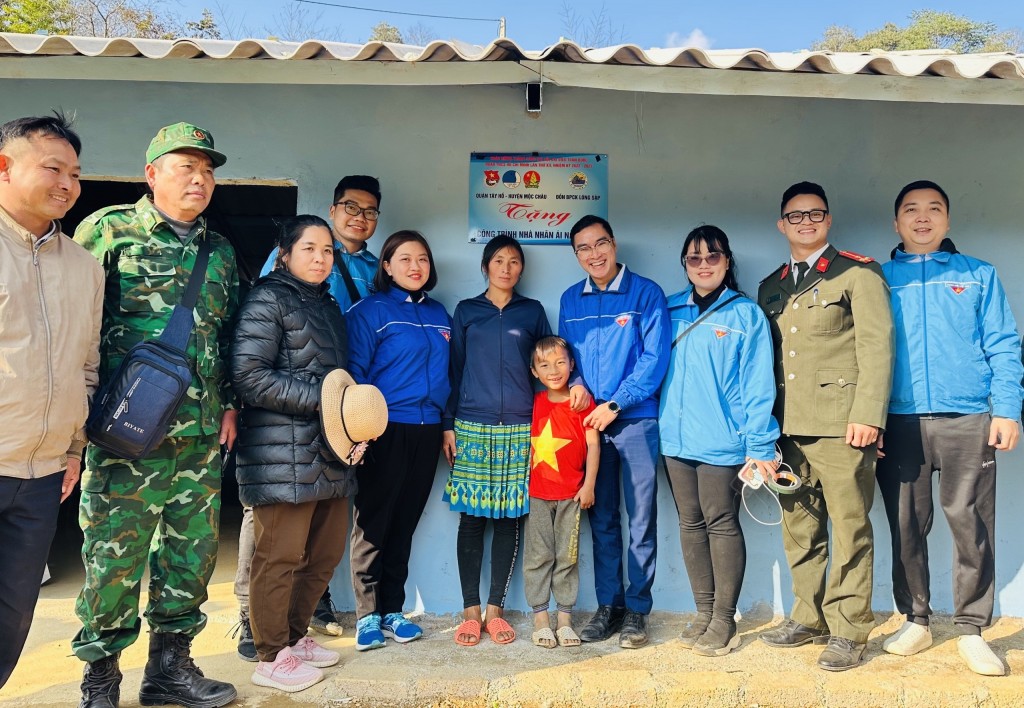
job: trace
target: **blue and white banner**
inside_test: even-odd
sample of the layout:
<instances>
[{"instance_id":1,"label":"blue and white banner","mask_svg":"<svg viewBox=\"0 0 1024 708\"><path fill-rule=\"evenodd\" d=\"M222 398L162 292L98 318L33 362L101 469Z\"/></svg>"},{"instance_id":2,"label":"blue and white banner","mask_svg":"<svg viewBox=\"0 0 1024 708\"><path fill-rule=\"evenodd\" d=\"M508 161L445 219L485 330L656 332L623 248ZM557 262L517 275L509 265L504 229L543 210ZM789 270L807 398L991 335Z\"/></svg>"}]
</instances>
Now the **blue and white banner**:
<instances>
[{"instance_id":1,"label":"blue and white banner","mask_svg":"<svg viewBox=\"0 0 1024 708\"><path fill-rule=\"evenodd\" d=\"M469 169L469 243L485 243L497 235L510 235L525 243L568 243L570 227L582 216L592 214L608 219L608 156L604 154L558 153L471 153Z\"/></svg>"}]
</instances>

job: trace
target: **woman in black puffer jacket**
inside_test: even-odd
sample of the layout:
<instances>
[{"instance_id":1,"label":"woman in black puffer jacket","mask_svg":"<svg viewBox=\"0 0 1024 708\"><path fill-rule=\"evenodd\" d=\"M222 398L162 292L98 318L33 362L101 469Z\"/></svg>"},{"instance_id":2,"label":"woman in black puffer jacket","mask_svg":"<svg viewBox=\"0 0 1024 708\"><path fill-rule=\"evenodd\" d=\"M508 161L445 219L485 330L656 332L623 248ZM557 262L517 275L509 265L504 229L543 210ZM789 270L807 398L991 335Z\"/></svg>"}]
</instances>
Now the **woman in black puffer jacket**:
<instances>
[{"instance_id":1,"label":"woman in black puffer jacket","mask_svg":"<svg viewBox=\"0 0 1024 708\"><path fill-rule=\"evenodd\" d=\"M274 271L256 283L238 314L231 356L231 372L235 392L242 399L236 467L241 502L253 507L256 546L250 573L250 617L259 663L251 680L257 684L296 692L323 678L318 668L336 663L340 657L304 635L310 618L344 552L349 497L357 491L354 469L336 460L322 435L319 408L321 381L331 370L347 366L347 337L343 317L325 282L333 266L333 238L328 224L317 216L303 215L286 221L279 240L280 260Z\"/></svg>"}]
</instances>

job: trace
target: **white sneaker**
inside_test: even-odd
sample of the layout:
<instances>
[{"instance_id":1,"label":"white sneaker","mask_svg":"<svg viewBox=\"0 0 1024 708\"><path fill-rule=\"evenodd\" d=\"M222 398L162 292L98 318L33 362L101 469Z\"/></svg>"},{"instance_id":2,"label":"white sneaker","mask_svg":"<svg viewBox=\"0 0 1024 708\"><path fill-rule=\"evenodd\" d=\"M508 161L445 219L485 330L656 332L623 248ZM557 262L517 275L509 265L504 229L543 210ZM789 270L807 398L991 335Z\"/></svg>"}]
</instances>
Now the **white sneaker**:
<instances>
[{"instance_id":1,"label":"white sneaker","mask_svg":"<svg viewBox=\"0 0 1024 708\"><path fill-rule=\"evenodd\" d=\"M308 665L292 653L291 649L287 647L280 651L273 662L259 662L251 678L251 682L255 685L274 688L287 692L295 692L303 690L317 683L323 679L323 672L318 668Z\"/></svg>"},{"instance_id":2,"label":"white sneaker","mask_svg":"<svg viewBox=\"0 0 1024 708\"><path fill-rule=\"evenodd\" d=\"M332 666L336 664L340 661L340 654L325 648L318 644L312 637L306 636L301 639L291 650L294 656L298 657L301 661L311 666L320 668Z\"/></svg>"},{"instance_id":3,"label":"white sneaker","mask_svg":"<svg viewBox=\"0 0 1024 708\"><path fill-rule=\"evenodd\" d=\"M1005 674L1005 668L1002 662L992 651L981 635L961 635L958 640L958 652L973 672L986 676L1001 676Z\"/></svg>"},{"instance_id":4,"label":"white sneaker","mask_svg":"<svg viewBox=\"0 0 1024 708\"><path fill-rule=\"evenodd\" d=\"M931 646L933 642L932 635L928 626L917 624L906 620L899 630L883 642L882 648L888 653L903 656L910 656L918 653Z\"/></svg>"}]
</instances>

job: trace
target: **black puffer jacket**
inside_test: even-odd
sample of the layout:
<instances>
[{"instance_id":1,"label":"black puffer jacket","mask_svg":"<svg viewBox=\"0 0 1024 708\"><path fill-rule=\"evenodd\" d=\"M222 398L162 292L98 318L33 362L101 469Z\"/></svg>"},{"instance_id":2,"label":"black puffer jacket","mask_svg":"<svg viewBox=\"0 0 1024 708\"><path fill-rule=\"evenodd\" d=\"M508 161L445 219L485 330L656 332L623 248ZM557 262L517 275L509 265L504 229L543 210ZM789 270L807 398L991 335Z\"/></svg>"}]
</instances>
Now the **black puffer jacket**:
<instances>
[{"instance_id":1,"label":"black puffer jacket","mask_svg":"<svg viewBox=\"0 0 1024 708\"><path fill-rule=\"evenodd\" d=\"M354 469L336 460L322 436L318 409L320 381L330 370L347 365L347 338L344 320L336 300L329 294L327 284L316 286L305 283L285 271L274 271L258 281L238 312L231 357L231 374L235 391L243 402L240 418L236 470L241 502L255 506L279 503L299 503L354 495L357 489Z\"/></svg>"}]
</instances>

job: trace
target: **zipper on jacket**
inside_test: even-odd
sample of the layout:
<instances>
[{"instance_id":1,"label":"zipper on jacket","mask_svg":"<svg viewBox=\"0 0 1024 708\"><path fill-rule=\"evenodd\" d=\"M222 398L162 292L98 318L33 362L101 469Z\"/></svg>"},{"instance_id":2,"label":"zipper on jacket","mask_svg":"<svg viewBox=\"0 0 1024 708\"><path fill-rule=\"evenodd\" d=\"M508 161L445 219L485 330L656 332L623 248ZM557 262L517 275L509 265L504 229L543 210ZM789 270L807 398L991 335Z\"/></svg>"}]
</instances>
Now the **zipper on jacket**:
<instances>
[{"instance_id":1,"label":"zipper on jacket","mask_svg":"<svg viewBox=\"0 0 1024 708\"><path fill-rule=\"evenodd\" d=\"M47 239L36 239L32 246L32 258L36 279L41 313L44 326L46 350L47 394L41 433L39 440L29 456L28 460L29 478L35 478L33 466L34 456L42 445L48 432L49 415L53 394L53 368L51 334L44 295L38 255L40 249Z\"/></svg>"},{"instance_id":2,"label":"zipper on jacket","mask_svg":"<svg viewBox=\"0 0 1024 708\"><path fill-rule=\"evenodd\" d=\"M503 311L500 307L498 310L499 318L499 371L503 373L505 364L503 349L504 332L503 325ZM498 424L503 426L504 408L504 381L499 381L499 416Z\"/></svg>"},{"instance_id":3,"label":"zipper on jacket","mask_svg":"<svg viewBox=\"0 0 1024 708\"><path fill-rule=\"evenodd\" d=\"M930 414L933 410L930 386L929 358L928 349L927 302L928 287L927 274L927 256L921 255L922 281L922 289L921 300L922 318L921 322L922 326L923 345L924 355L923 360L925 373L924 380L927 407L927 410ZM911 382L911 392L913 389L912 380Z\"/></svg>"},{"instance_id":4,"label":"zipper on jacket","mask_svg":"<svg viewBox=\"0 0 1024 708\"><path fill-rule=\"evenodd\" d=\"M430 339L424 326L422 318L418 307L419 303L412 303L421 331L426 343L425 355L426 389L426 396L420 400L419 405L420 415L421 419L420 424L425 426L424 404L424 400L429 400L430 396Z\"/></svg>"}]
</instances>

